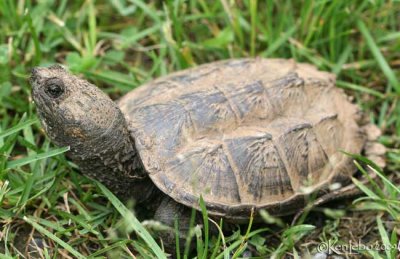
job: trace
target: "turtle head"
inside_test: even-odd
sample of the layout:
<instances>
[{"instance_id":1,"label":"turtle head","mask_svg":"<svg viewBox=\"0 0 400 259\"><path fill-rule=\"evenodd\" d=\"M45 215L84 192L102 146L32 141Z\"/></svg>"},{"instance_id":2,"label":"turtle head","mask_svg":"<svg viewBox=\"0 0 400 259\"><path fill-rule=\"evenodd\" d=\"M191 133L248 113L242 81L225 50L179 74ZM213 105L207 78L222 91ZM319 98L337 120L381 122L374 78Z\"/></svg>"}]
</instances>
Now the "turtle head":
<instances>
[{"instance_id":1,"label":"turtle head","mask_svg":"<svg viewBox=\"0 0 400 259\"><path fill-rule=\"evenodd\" d=\"M71 74L59 64L45 68L33 68L30 80L32 87L32 96L37 108L39 118L47 134L54 143L59 146L71 146L68 155L80 168L83 173L100 181L113 191L119 196L140 199L144 195L143 188L136 182L146 178L146 174L136 150L134 139L129 130L124 116L116 104L105 94L99 89L85 80Z\"/></svg>"},{"instance_id":2,"label":"turtle head","mask_svg":"<svg viewBox=\"0 0 400 259\"><path fill-rule=\"evenodd\" d=\"M71 146L71 149L89 142L91 142L110 131L117 118L121 119L122 114L114 102L105 94L95 86L86 81L73 75L60 65L54 65L49 67L42 67L34 68L31 75L30 82L32 86L32 96L37 108L38 114L42 124L46 132L53 142L59 146Z\"/></svg>"}]
</instances>

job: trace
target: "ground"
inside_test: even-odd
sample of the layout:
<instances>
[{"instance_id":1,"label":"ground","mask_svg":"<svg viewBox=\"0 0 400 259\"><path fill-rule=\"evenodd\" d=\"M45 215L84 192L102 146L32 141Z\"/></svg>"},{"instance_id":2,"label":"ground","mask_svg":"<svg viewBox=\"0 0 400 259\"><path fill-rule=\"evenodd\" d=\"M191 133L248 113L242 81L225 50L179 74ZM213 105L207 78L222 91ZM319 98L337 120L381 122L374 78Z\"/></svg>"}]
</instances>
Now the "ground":
<instances>
[{"instance_id":1,"label":"ground","mask_svg":"<svg viewBox=\"0 0 400 259\"><path fill-rule=\"evenodd\" d=\"M316 65L320 69L337 74L337 85L350 94L372 122L382 129L383 135L380 140L388 149L385 169L375 168L378 177L368 185L355 182L364 194L360 197L333 202L314 209L292 224L293 217L274 218L264 214L264 222L248 226L234 226L233 231L220 235L207 233L207 225L194 227L192 234L195 246L193 250L183 249L178 253L181 258L238 258L251 255L255 258L275 257L326 256L319 249L349 257L396 258L400 215L398 177L400 162L399 141L400 125L399 83L400 51L400 1L326 1L318 0L290 1L172 0L166 1L120 0L86 1L48 0L2 0L0 5L0 251L3 258L19 257L68 258L100 257L141 258L163 257L162 245L155 244L157 230L163 229L157 222L147 221L140 224L132 212L137 211L133 204L123 204L102 186L80 175L78 168L64 157L66 149L52 146L38 122L28 83L29 71L33 66L60 63L65 65L72 71L92 81L115 99L145 82L170 72L221 59L253 56L291 58ZM370 163L359 157L360 170Z\"/></svg>"}]
</instances>

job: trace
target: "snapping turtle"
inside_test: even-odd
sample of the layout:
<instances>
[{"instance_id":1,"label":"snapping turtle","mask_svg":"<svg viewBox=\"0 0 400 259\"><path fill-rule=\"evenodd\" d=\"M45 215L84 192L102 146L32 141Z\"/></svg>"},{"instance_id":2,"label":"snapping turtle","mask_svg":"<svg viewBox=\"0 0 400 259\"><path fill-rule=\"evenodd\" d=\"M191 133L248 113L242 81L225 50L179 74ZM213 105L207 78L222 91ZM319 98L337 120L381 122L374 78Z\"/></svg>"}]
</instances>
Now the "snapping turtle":
<instances>
[{"instance_id":1,"label":"snapping turtle","mask_svg":"<svg viewBox=\"0 0 400 259\"><path fill-rule=\"evenodd\" d=\"M131 197L140 202L153 205L156 219L169 223L172 216L183 212L188 207L199 209L199 197L203 196L209 215L240 221L248 219L252 210L266 209L271 215L282 215L292 213L304 207L307 194L311 192L322 192L335 182L346 185L355 171L351 158L343 154L341 150L358 154L362 152L380 163L384 148L375 142L380 133L377 128L363 121L361 112L349 99L341 89L335 88L335 75L319 71L312 65L297 63L292 60L255 58L251 59L234 59L207 64L172 74L150 82L128 93L115 103L94 85L69 73L59 65L33 69L30 81L33 87L32 93L42 125L52 141L59 146L70 146L69 156L80 168L83 173L101 181L119 196Z\"/></svg>"}]
</instances>

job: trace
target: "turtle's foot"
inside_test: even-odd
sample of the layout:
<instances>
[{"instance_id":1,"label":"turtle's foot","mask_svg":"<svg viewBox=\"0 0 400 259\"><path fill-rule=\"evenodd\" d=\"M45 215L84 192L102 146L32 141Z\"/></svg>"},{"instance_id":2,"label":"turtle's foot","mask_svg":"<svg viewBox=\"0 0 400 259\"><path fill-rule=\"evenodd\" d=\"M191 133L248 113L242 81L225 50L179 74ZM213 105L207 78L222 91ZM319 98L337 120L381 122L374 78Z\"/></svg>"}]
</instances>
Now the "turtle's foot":
<instances>
[{"instance_id":1,"label":"turtle's foot","mask_svg":"<svg viewBox=\"0 0 400 259\"><path fill-rule=\"evenodd\" d=\"M169 197L165 197L161 200L160 204L156 210L154 217L154 219L162 223L168 227L158 233L158 236L164 246L166 251L174 256L177 252L177 247L181 253L185 250L186 246L194 247L191 241L187 242L187 238L190 237L189 233L191 225L192 209L178 203ZM195 212L193 224L197 224L197 212ZM178 224L175 226L176 222ZM176 244L179 242L179 245Z\"/></svg>"}]
</instances>

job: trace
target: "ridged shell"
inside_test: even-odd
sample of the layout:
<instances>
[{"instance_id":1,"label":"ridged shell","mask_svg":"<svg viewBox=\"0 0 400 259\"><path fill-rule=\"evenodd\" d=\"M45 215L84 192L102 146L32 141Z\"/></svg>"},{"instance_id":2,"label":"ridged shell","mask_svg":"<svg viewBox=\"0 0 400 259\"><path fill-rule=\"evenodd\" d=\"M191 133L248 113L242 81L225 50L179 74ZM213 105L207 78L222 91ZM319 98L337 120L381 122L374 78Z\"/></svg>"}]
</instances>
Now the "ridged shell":
<instances>
[{"instance_id":1,"label":"ridged shell","mask_svg":"<svg viewBox=\"0 0 400 259\"><path fill-rule=\"evenodd\" d=\"M360 116L357 107L349 102L342 90L335 87L335 78L332 74L319 71L311 65L296 63L292 60L255 58L257 59L235 59L203 65L166 76L142 86L123 97L119 104L128 121L143 163L151 178L158 188L177 201L191 207L199 208L198 201L201 194L210 214L236 219L247 218L252 208L259 209L264 208L274 215L286 214L304 206L306 193L324 188L334 181L340 181L355 172L351 160L340 152L360 153L366 139L357 122Z\"/></svg>"}]
</instances>

